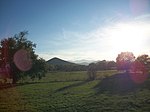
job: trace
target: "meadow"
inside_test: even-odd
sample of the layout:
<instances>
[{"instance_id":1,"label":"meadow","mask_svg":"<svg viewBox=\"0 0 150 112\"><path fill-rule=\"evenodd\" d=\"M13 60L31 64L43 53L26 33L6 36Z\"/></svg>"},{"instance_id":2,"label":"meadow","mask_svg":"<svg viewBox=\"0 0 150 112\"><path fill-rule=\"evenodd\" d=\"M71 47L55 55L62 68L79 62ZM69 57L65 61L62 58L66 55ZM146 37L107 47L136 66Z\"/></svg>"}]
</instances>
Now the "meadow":
<instances>
[{"instance_id":1,"label":"meadow","mask_svg":"<svg viewBox=\"0 0 150 112\"><path fill-rule=\"evenodd\" d=\"M96 80L88 80L87 71L77 72L53 72L47 73L45 77L40 80L33 81L28 79L25 79L21 81L15 86L12 85L11 87L2 89L0 91L0 112L150 112L150 77L142 84L137 84L133 86L130 82L127 82L122 83L122 79L116 78L109 78L117 74L124 74L114 70L108 71L98 71ZM125 86L128 83L131 85Z\"/></svg>"}]
</instances>

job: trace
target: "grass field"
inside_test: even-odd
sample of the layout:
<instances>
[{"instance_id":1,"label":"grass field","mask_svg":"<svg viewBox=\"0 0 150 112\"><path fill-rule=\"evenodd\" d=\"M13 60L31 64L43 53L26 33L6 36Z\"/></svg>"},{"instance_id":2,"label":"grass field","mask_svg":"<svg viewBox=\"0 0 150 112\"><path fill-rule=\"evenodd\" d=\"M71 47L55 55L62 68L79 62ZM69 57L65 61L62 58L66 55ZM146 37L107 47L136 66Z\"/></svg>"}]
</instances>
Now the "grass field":
<instances>
[{"instance_id":1,"label":"grass field","mask_svg":"<svg viewBox=\"0 0 150 112\"><path fill-rule=\"evenodd\" d=\"M97 79L93 81L87 81L88 77L86 72L55 72L49 73L41 80L37 80L33 81L29 80L25 80L21 81L22 83L16 85L16 86L5 89L0 90L0 112L150 112L150 79L147 79L143 84L137 85L131 88L123 85L117 86L122 83L118 82L119 79L106 80L113 75L119 73L116 71L101 71L97 73ZM126 89L123 88L126 87Z\"/></svg>"}]
</instances>

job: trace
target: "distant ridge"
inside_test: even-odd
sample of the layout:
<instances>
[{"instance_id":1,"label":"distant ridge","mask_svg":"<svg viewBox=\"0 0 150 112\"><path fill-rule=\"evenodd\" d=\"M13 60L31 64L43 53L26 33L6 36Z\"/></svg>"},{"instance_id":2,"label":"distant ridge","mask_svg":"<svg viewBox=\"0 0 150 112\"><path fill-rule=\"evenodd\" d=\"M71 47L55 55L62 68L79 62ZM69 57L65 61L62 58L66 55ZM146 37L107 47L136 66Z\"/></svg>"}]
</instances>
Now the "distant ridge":
<instances>
[{"instance_id":1,"label":"distant ridge","mask_svg":"<svg viewBox=\"0 0 150 112\"><path fill-rule=\"evenodd\" d=\"M55 65L77 65L77 64L67 61L61 59L59 58L55 57L47 61L48 64Z\"/></svg>"}]
</instances>

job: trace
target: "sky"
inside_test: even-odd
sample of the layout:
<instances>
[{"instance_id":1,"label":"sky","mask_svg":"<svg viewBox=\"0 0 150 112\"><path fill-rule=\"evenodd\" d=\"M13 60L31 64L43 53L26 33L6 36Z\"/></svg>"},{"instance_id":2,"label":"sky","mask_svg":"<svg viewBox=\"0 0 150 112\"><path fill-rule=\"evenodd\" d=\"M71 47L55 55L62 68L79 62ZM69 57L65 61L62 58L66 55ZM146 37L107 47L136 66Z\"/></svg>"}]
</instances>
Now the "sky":
<instances>
[{"instance_id":1,"label":"sky","mask_svg":"<svg viewBox=\"0 0 150 112\"><path fill-rule=\"evenodd\" d=\"M150 42L150 0L0 0L0 39L6 38L14 35L22 31L28 31L27 38L37 44L36 50L35 51L38 55L46 60L56 57L62 58L62 59L75 61L76 60L115 60L119 53L128 51L133 52L135 56L143 54L150 54L150 44L147 42Z\"/></svg>"}]
</instances>

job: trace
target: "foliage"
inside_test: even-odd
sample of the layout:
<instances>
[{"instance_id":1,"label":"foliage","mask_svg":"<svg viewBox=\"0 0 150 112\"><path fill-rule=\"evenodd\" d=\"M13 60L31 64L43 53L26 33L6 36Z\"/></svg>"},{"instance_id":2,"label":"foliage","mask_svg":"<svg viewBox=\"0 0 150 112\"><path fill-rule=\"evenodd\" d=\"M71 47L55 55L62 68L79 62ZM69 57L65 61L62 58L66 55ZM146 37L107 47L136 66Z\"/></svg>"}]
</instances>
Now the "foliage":
<instances>
[{"instance_id":1,"label":"foliage","mask_svg":"<svg viewBox=\"0 0 150 112\"><path fill-rule=\"evenodd\" d=\"M143 64L146 68L149 68L150 66L150 59L148 55L147 54L143 54L143 55L138 56L136 60Z\"/></svg>"},{"instance_id":2,"label":"foliage","mask_svg":"<svg viewBox=\"0 0 150 112\"><path fill-rule=\"evenodd\" d=\"M28 76L30 76L33 81L37 76L38 79L42 79L40 78L45 77L45 73L47 72L47 68L46 61L44 59L40 58L41 59L37 59L33 61L33 67L31 68L32 69L27 72Z\"/></svg>"},{"instance_id":3,"label":"foliage","mask_svg":"<svg viewBox=\"0 0 150 112\"><path fill-rule=\"evenodd\" d=\"M46 62L42 59L38 59L38 57L35 53L36 44L31 41L29 41L26 37L26 35L29 33L27 32L19 32L21 33L14 35L16 36L10 37L6 39L1 40L1 44L0 48L2 49L6 47L7 46L7 50L6 48L8 55L7 53L7 57L6 55L1 55L2 59L0 62L1 62L1 67L3 62L4 63L5 61L5 65L7 62L11 67L12 73L12 77L15 84L19 79L21 79L23 77L28 75L29 77L34 78L36 77L41 78L45 72L46 71L45 64ZM30 57L32 61L32 69L31 67L30 71L24 72L18 69L15 64L13 58L14 58L14 54L19 50L22 49L23 49L27 51L30 55ZM7 45L4 45L6 44L7 42Z\"/></svg>"},{"instance_id":4,"label":"foliage","mask_svg":"<svg viewBox=\"0 0 150 112\"><path fill-rule=\"evenodd\" d=\"M69 71L67 72L74 71L87 71L88 70L88 66L84 65L72 64L68 64L64 65L60 64L49 64L48 62L47 67L48 65L48 71ZM116 69L116 63L114 61L110 61L102 60L104 61L100 61L96 63L95 64L95 69L98 70L112 70Z\"/></svg>"},{"instance_id":5,"label":"foliage","mask_svg":"<svg viewBox=\"0 0 150 112\"><path fill-rule=\"evenodd\" d=\"M133 61L134 63L135 58L134 54L131 52L122 52L119 54L118 55L116 59L117 66L118 70L124 70L128 71L130 68L132 64Z\"/></svg>"},{"instance_id":6,"label":"foliage","mask_svg":"<svg viewBox=\"0 0 150 112\"><path fill-rule=\"evenodd\" d=\"M87 69L88 68L84 65L55 65L49 64L47 65L48 67L48 71L69 71L67 72L74 71L86 71Z\"/></svg>"},{"instance_id":7,"label":"foliage","mask_svg":"<svg viewBox=\"0 0 150 112\"><path fill-rule=\"evenodd\" d=\"M111 70L116 69L116 63L113 61L109 61L103 60L96 63L96 69L99 70Z\"/></svg>"},{"instance_id":8,"label":"foliage","mask_svg":"<svg viewBox=\"0 0 150 112\"><path fill-rule=\"evenodd\" d=\"M138 56L134 63L132 65L132 70L136 72L137 71L142 71L144 75L147 71L148 73L148 71L150 67L150 59L148 55L147 54L143 54L143 55Z\"/></svg>"}]
</instances>

